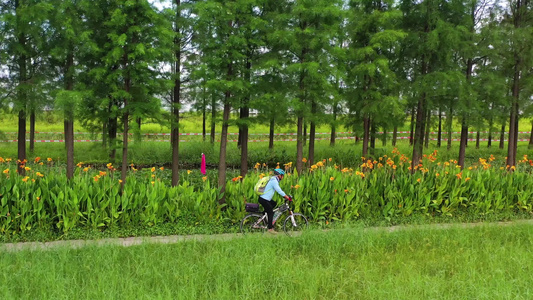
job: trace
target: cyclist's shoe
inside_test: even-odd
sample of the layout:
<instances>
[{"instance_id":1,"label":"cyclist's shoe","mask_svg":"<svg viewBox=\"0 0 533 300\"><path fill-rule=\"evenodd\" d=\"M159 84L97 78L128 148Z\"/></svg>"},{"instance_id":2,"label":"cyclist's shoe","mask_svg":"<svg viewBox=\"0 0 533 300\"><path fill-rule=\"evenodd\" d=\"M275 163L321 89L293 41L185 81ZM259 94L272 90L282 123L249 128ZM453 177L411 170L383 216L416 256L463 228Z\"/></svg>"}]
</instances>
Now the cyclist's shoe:
<instances>
[{"instance_id":1,"label":"cyclist's shoe","mask_svg":"<svg viewBox=\"0 0 533 300\"><path fill-rule=\"evenodd\" d=\"M268 227L261 225L253 225L252 228L255 229L265 229Z\"/></svg>"},{"instance_id":2,"label":"cyclist's shoe","mask_svg":"<svg viewBox=\"0 0 533 300\"><path fill-rule=\"evenodd\" d=\"M267 232L271 234L275 234L274 235L279 233L273 229L269 229Z\"/></svg>"}]
</instances>

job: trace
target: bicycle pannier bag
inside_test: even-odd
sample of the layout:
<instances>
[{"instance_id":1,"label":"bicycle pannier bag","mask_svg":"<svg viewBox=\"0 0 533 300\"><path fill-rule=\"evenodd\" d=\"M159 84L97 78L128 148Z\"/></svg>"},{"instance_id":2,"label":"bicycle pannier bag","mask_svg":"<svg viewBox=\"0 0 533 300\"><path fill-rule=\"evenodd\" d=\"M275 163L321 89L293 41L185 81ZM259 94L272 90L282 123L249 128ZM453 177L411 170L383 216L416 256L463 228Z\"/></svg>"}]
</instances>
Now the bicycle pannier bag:
<instances>
[{"instance_id":1,"label":"bicycle pannier bag","mask_svg":"<svg viewBox=\"0 0 533 300\"><path fill-rule=\"evenodd\" d=\"M245 210L248 212L259 212L259 204L253 203L246 203L245 206Z\"/></svg>"}]
</instances>

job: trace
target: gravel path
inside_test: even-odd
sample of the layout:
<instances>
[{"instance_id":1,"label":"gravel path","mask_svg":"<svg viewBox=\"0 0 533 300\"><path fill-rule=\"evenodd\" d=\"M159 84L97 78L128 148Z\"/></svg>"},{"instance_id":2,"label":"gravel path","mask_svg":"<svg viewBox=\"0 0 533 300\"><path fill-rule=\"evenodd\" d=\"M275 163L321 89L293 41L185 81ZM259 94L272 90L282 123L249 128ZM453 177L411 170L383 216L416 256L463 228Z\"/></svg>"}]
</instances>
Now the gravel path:
<instances>
[{"instance_id":1,"label":"gravel path","mask_svg":"<svg viewBox=\"0 0 533 300\"><path fill-rule=\"evenodd\" d=\"M230 240L243 237L243 234L233 233L226 234L200 235L182 235L160 236L131 237L125 238L107 238L95 240L65 240L46 242L32 242L10 243L0 244L0 252L11 252L23 250L50 250L68 247L75 249L90 246L117 245L127 247L146 243L165 244L171 244L185 241L222 240ZM373 227L365 228L365 230L384 230L390 232L401 230L432 229L445 229L457 226L468 228L483 226L506 226L516 224L528 224L533 226L533 219L528 220L524 220L505 222L483 223L462 223L415 225L403 225L387 227ZM286 236L281 232L276 235L264 234L269 237Z\"/></svg>"}]
</instances>

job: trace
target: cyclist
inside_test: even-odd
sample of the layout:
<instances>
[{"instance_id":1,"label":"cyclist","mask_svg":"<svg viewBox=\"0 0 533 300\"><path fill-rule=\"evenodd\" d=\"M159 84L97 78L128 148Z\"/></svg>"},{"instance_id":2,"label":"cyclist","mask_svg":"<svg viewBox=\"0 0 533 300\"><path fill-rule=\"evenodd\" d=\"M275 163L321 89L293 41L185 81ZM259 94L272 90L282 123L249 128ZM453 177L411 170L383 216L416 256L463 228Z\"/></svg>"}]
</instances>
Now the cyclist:
<instances>
[{"instance_id":1,"label":"cyclist","mask_svg":"<svg viewBox=\"0 0 533 300\"><path fill-rule=\"evenodd\" d=\"M273 226L273 210L277 204L273 199L275 192L289 201L292 201L290 197L280 188L279 183L283 178L285 174L283 170L278 168L273 171L275 176L271 177L264 190L265 191L259 198L259 203L263 206L264 210L267 214L268 218L268 232L275 233Z\"/></svg>"}]
</instances>

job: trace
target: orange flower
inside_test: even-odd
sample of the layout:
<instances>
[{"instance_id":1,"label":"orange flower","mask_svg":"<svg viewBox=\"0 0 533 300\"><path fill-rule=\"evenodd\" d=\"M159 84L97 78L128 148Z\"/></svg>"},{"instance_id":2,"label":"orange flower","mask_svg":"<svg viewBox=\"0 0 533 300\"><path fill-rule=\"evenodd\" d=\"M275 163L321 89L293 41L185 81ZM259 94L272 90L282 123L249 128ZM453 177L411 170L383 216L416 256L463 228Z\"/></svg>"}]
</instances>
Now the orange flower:
<instances>
[{"instance_id":1,"label":"orange flower","mask_svg":"<svg viewBox=\"0 0 533 300\"><path fill-rule=\"evenodd\" d=\"M205 182L207 179L207 177L205 176L201 178L203 179L202 180Z\"/></svg>"},{"instance_id":2,"label":"orange flower","mask_svg":"<svg viewBox=\"0 0 533 300\"><path fill-rule=\"evenodd\" d=\"M29 178L29 176L25 176L22 180L23 182L27 182L27 181Z\"/></svg>"},{"instance_id":3,"label":"orange flower","mask_svg":"<svg viewBox=\"0 0 533 300\"><path fill-rule=\"evenodd\" d=\"M38 163L40 161L40 157L36 157L34 160L35 163Z\"/></svg>"},{"instance_id":4,"label":"orange flower","mask_svg":"<svg viewBox=\"0 0 533 300\"><path fill-rule=\"evenodd\" d=\"M88 171L90 168L89 167L85 167L83 170L84 172L88 172Z\"/></svg>"},{"instance_id":5,"label":"orange flower","mask_svg":"<svg viewBox=\"0 0 533 300\"><path fill-rule=\"evenodd\" d=\"M344 192L347 193L350 191L347 189L345 189Z\"/></svg>"},{"instance_id":6,"label":"orange flower","mask_svg":"<svg viewBox=\"0 0 533 300\"><path fill-rule=\"evenodd\" d=\"M52 158L47 158L48 163L49 162L52 162Z\"/></svg>"},{"instance_id":7,"label":"orange flower","mask_svg":"<svg viewBox=\"0 0 533 300\"><path fill-rule=\"evenodd\" d=\"M472 178L469 177L465 178L465 182L469 181L471 179Z\"/></svg>"},{"instance_id":8,"label":"orange flower","mask_svg":"<svg viewBox=\"0 0 533 300\"><path fill-rule=\"evenodd\" d=\"M99 174L99 176L104 176L108 173L101 171L100 171Z\"/></svg>"},{"instance_id":9,"label":"orange flower","mask_svg":"<svg viewBox=\"0 0 533 300\"><path fill-rule=\"evenodd\" d=\"M44 177L44 175L39 172L36 172L36 175L40 177Z\"/></svg>"},{"instance_id":10,"label":"orange flower","mask_svg":"<svg viewBox=\"0 0 533 300\"><path fill-rule=\"evenodd\" d=\"M457 179L461 179L462 177L462 172L461 172L457 174L456 173Z\"/></svg>"},{"instance_id":11,"label":"orange flower","mask_svg":"<svg viewBox=\"0 0 533 300\"><path fill-rule=\"evenodd\" d=\"M303 163L307 163L307 159L304 157L302 160Z\"/></svg>"},{"instance_id":12,"label":"orange flower","mask_svg":"<svg viewBox=\"0 0 533 300\"><path fill-rule=\"evenodd\" d=\"M24 168L26 171L30 171L32 169L30 167L26 167Z\"/></svg>"},{"instance_id":13,"label":"orange flower","mask_svg":"<svg viewBox=\"0 0 533 300\"><path fill-rule=\"evenodd\" d=\"M438 177L441 175L438 173L437 172L435 176Z\"/></svg>"},{"instance_id":14,"label":"orange flower","mask_svg":"<svg viewBox=\"0 0 533 300\"><path fill-rule=\"evenodd\" d=\"M8 174L9 173L9 169L5 169L3 172L4 174Z\"/></svg>"},{"instance_id":15,"label":"orange flower","mask_svg":"<svg viewBox=\"0 0 533 300\"><path fill-rule=\"evenodd\" d=\"M164 167L160 167L160 170L163 171L164 169Z\"/></svg>"},{"instance_id":16,"label":"orange flower","mask_svg":"<svg viewBox=\"0 0 533 300\"><path fill-rule=\"evenodd\" d=\"M417 181L418 182L420 183L421 182L421 178L418 178Z\"/></svg>"},{"instance_id":17,"label":"orange flower","mask_svg":"<svg viewBox=\"0 0 533 300\"><path fill-rule=\"evenodd\" d=\"M334 181L335 178L334 177L330 177L330 181Z\"/></svg>"},{"instance_id":18,"label":"orange flower","mask_svg":"<svg viewBox=\"0 0 533 300\"><path fill-rule=\"evenodd\" d=\"M151 170L151 172L155 172L156 168L155 170L155 167L152 167Z\"/></svg>"},{"instance_id":19,"label":"orange flower","mask_svg":"<svg viewBox=\"0 0 533 300\"><path fill-rule=\"evenodd\" d=\"M332 158L329 158L329 162L333 161L332 160Z\"/></svg>"}]
</instances>

